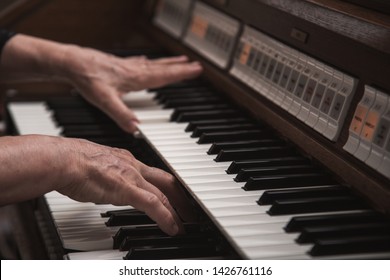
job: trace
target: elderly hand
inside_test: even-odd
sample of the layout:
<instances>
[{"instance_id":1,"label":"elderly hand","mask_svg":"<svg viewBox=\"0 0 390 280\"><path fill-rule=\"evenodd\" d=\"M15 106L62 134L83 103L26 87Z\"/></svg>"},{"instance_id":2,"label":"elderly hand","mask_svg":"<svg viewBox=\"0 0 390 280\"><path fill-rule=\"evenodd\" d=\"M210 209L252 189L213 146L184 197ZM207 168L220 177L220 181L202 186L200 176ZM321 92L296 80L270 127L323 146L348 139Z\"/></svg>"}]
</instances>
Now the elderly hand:
<instances>
[{"instance_id":1,"label":"elderly hand","mask_svg":"<svg viewBox=\"0 0 390 280\"><path fill-rule=\"evenodd\" d=\"M120 58L90 49L80 48L72 48L69 57L67 77L71 82L89 102L98 107L108 115L124 130L130 133L136 131L136 123L139 122L137 118L121 99L122 95L132 91L138 91L144 89L157 87L182 80L196 77L201 73L202 68L198 62L189 63L187 57L183 56L150 60L145 57Z\"/></svg>"},{"instance_id":2,"label":"elderly hand","mask_svg":"<svg viewBox=\"0 0 390 280\"><path fill-rule=\"evenodd\" d=\"M85 202L93 202L101 204L130 205L144 212L159 225L162 230L171 235L177 234L183 231L182 220L191 221L194 217L193 209L187 199L182 188L173 176L159 169L147 166L135 159L129 151L99 145L85 140L35 135L29 136L7 137L0 138L0 144L3 148L0 157L0 188L1 194L0 205L21 201L42 195L47 192L55 190L78 201Z\"/></svg>"},{"instance_id":3,"label":"elderly hand","mask_svg":"<svg viewBox=\"0 0 390 280\"><path fill-rule=\"evenodd\" d=\"M14 80L51 78L66 80L76 87L86 99L109 115L121 128L128 132L135 132L138 120L134 114L122 101L121 96L126 93L143 89L157 87L185 79L193 78L201 74L202 68L198 62L188 62L188 57L182 56L152 60L143 57L121 58L92 49L80 47L75 45L64 44L19 34L9 40L4 48L0 63L0 80Z\"/></svg>"}]
</instances>

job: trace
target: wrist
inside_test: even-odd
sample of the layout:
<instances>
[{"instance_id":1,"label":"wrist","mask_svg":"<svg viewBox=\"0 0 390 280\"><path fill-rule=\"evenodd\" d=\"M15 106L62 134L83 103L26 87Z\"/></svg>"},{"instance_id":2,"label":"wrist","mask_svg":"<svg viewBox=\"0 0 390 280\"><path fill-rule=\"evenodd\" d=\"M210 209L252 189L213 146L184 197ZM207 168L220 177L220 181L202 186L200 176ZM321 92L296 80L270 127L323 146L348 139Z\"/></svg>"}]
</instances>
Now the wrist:
<instances>
[{"instance_id":1,"label":"wrist","mask_svg":"<svg viewBox=\"0 0 390 280\"><path fill-rule=\"evenodd\" d=\"M0 143L2 150L0 157L0 172L2 175L0 179L0 188L2 195L0 199L0 204L22 201L34 198L56 189L61 186L69 183L69 179L68 174L72 173L67 170L72 164L68 158L61 138L48 136L36 135L29 135L27 136L7 136L1 138Z\"/></svg>"},{"instance_id":2,"label":"wrist","mask_svg":"<svg viewBox=\"0 0 390 280\"><path fill-rule=\"evenodd\" d=\"M59 47L59 52L50 62L49 68L50 68L52 73L55 73L56 76L61 77L65 79L69 82L73 82L75 78L80 76L86 73L87 68L85 64L85 60L82 56L82 47L74 45L66 45L64 44Z\"/></svg>"}]
</instances>

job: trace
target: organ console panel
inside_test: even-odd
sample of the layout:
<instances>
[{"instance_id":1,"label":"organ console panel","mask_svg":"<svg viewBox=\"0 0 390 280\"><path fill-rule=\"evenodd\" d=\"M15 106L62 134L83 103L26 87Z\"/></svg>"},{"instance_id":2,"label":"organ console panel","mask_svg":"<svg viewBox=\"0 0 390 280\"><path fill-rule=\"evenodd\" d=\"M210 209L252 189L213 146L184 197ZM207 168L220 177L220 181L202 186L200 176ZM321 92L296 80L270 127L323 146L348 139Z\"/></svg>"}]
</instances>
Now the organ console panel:
<instances>
[{"instance_id":1,"label":"organ console panel","mask_svg":"<svg viewBox=\"0 0 390 280\"><path fill-rule=\"evenodd\" d=\"M100 143L130 150L142 161L168 170L175 175L192 198L200 217L199 223L186 225L188 234L176 237L165 236L144 214L130 207L117 207L76 202L53 192L34 201L34 211L42 242L50 258L83 259L213 258L274 259L390 259L390 241L390 81L387 74L390 69L390 17L384 12L341 1L310 0L306 1L284 0L208 0L164 0L146 2L140 22L141 32L162 51L144 51L151 58L167 54L186 54L204 64L204 74L200 79L128 94L123 98L134 110L141 122L137 136L125 135L105 116L73 94L34 102L11 101L7 104L9 133L25 134L36 133L84 138ZM140 54L129 49L128 55Z\"/></svg>"}]
</instances>

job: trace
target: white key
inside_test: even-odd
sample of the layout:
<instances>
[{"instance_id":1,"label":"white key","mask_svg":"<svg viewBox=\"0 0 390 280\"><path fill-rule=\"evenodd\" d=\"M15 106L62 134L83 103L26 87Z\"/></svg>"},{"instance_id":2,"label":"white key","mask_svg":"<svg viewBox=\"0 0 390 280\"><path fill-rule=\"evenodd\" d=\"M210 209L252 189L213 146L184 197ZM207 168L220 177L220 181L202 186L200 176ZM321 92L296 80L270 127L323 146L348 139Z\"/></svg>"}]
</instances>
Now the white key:
<instances>
[{"instance_id":1,"label":"white key","mask_svg":"<svg viewBox=\"0 0 390 280\"><path fill-rule=\"evenodd\" d=\"M219 218L224 217L239 216L243 216L245 217L250 215L254 215L259 213L259 207L256 203L252 205L234 207L218 208L217 208L210 210L214 217Z\"/></svg>"},{"instance_id":2,"label":"white key","mask_svg":"<svg viewBox=\"0 0 390 280\"><path fill-rule=\"evenodd\" d=\"M240 248L249 248L254 246L258 247L263 246L277 245L286 244L294 244L296 238L300 235L295 233L291 234L279 233L281 234L276 234L272 233L274 234L264 234L260 236L258 235L251 236L247 236L236 238L236 242Z\"/></svg>"},{"instance_id":3,"label":"white key","mask_svg":"<svg viewBox=\"0 0 390 280\"><path fill-rule=\"evenodd\" d=\"M210 147L210 145L199 145L195 146L192 144L185 144L183 145L177 145L171 146L165 145L167 146L161 146L160 150L159 148L160 153L168 152L181 151L185 151L189 150L196 151L194 150L201 151L205 154L206 154Z\"/></svg>"},{"instance_id":4,"label":"white key","mask_svg":"<svg viewBox=\"0 0 390 280\"><path fill-rule=\"evenodd\" d=\"M185 170L189 170L201 168L211 168L218 167L227 169L230 166L231 162L217 162L206 160L205 161L195 162L185 162L177 164L176 164L173 166L172 167L177 171Z\"/></svg>"},{"instance_id":5,"label":"white key","mask_svg":"<svg viewBox=\"0 0 390 280\"><path fill-rule=\"evenodd\" d=\"M196 145L196 142L197 140L193 138L190 138L186 139L165 139L157 140L153 141L153 145L159 150L160 147L170 145L174 145L191 144Z\"/></svg>"},{"instance_id":6,"label":"white key","mask_svg":"<svg viewBox=\"0 0 390 280\"><path fill-rule=\"evenodd\" d=\"M208 161L212 162L213 157L206 155L199 155L197 156L188 157L186 156L177 156L167 157L168 162L173 165L176 164L192 162Z\"/></svg>"},{"instance_id":7,"label":"white key","mask_svg":"<svg viewBox=\"0 0 390 280\"><path fill-rule=\"evenodd\" d=\"M250 205L256 203L256 201L259 197L256 195L252 196L236 197L233 198L215 199L209 199L202 201L203 205L210 209L215 208L229 207L240 206L245 206Z\"/></svg>"},{"instance_id":8,"label":"white key","mask_svg":"<svg viewBox=\"0 0 390 280\"><path fill-rule=\"evenodd\" d=\"M181 177L185 178L190 177L202 176L215 175L226 175L226 169L224 168L219 167L215 166L216 167L206 168L201 168L185 170L180 171L180 173Z\"/></svg>"},{"instance_id":9,"label":"white key","mask_svg":"<svg viewBox=\"0 0 390 280\"><path fill-rule=\"evenodd\" d=\"M217 191L214 190L210 191L195 191L196 194L199 198L203 200L210 199L218 199L229 198L234 197L234 198L251 196L249 197L252 197L257 196L258 198L262 195L263 191L247 192L241 189L227 189L229 190Z\"/></svg>"},{"instance_id":10,"label":"white key","mask_svg":"<svg viewBox=\"0 0 390 280\"><path fill-rule=\"evenodd\" d=\"M158 141L156 142L163 140L176 140L185 139L189 139L189 136L183 133L179 134L162 134L148 135L148 137L149 141L153 141L151 142Z\"/></svg>"},{"instance_id":11,"label":"white key","mask_svg":"<svg viewBox=\"0 0 390 280\"><path fill-rule=\"evenodd\" d=\"M301 246L293 244L288 244L284 245L278 245L262 246L256 247L256 246L245 248L245 252L250 259L265 259L284 258L289 259L289 256L294 256L298 255L305 254L311 249L312 245L303 245Z\"/></svg>"},{"instance_id":12,"label":"white key","mask_svg":"<svg viewBox=\"0 0 390 280\"><path fill-rule=\"evenodd\" d=\"M222 182L231 182L235 176L236 175L221 174L223 175L217 174L219 175L208 175L196 176L192 176L186 177L182 176L182 178L186 183L187 184L194 184L205 183Z\"/></svg>"},{"instance_id":13,"label":"white key","mask_svg":"<svg viewBox=\"0 0 390 280\"><path fill-rule=\"evenodd\" d=\"M111 249L113 245L112 242L112 238L105 237L107 238L99 238L92 240L89 238L81 238L78 240L71 240L73 241L64 240L64 248L68 249L69 250L88 251L105 250Z\"/></svg>"},{"instance_id":14,"label":"white key","mask_svg":"<svg viewBox=\"0 0 390 280\"><path fill-rule=\"evenodd\" d=\"M126 256L127 252L122 252L118 250L104 250L100 251L85 252L77 253L71 253L67 254L67 259L72 260L122 260Z\"/></svg>"},{"instance_id":15,"label":"white key","mask_svg":"<svg viewBox=\"0 0 390 280\"><path fill-rule=\"evenodd\" d=\"M239 183L232 181L230 182L218 182L208 183L188 184L188 187L195 192L202 191L223 191L231 189L237 190L235 189L240 189L246 184L244 183Z\"/></svg>"},{"instance_id":16,"label":"white key","mask_svg":"<svg viewBox=\"0 0 390 280\"><path fill-rule=\"evenodd\" d=\"M259 214L246 216L247 218L243 216L234 216L222 217L218 219L219 223L225 228L229 228L232 227L236 229L236 227L243 227L251 226L256 227L256 234L263 234L263 232L268 233L274 233L278 232L281 233L283 232L283 228L286 224L288 218L281 216L277 216L275 219L267 214L269 207L259 207Z\"/></svg>"},{"instance_id":17,"label":"white key","mask_svg":"<svg viewBox=\"0 0 390 280\"><path fill-rule=\"evenodd\" d=\"M47 110L45 104L42 102L30 102L26 103L13 103L9 105L9 109L11 114L14 118L15 124L18 131L21 135L34 134L39 134L57 136L60 134L60 130L54 123L51 118L50 114Z\"/></svg>"},{"instance_id":18,"label":"white key","mask_svg":"<svg viewBox=\"0 0 390 280\"><path fill-rule=\"evenodd\" d=\"M186 151L177 151L165 152L161 151L160 153L165 157L167 158L174 157L184 156L188 157L197 156L206 155L206 153L205 152L201 150L202 151L196 150L188 150Z\"/></svg>"}]
</instances>

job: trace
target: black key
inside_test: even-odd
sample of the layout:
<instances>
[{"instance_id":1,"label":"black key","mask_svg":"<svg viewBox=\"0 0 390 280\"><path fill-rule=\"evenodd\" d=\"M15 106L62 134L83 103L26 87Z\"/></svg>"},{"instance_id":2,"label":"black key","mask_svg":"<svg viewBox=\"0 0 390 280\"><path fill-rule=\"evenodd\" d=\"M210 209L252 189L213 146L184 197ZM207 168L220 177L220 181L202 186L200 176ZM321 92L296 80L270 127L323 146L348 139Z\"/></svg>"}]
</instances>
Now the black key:
<instances>
[{"instance_id":1,"label":"black key","mask_svg":"<svg viewBox=\"0 0 390 280\"><path fill-rule=\"evenodd\" d=\"M197 85L193 86L175 87L168 86L150 90L148 91L155 92L157 96L158 97L163 96L176 95L180 95L196 93L207 92L212 92L212 91L209 87L205 86L198 86Z\"/></svg>"},{"instance_id":2,"label":"black key","mask_svg":"<svg viewBox=\"0 0 390 280\"><path fill-rule=\"evenodd\" d=\"M103 145L119 148L126 149L130 148L131 138L127 137L109 137L111 136L105 137L95 137L91 136L93 137L82 137L85 139L92 142Z\"/></svg>"},{"instance_id":3,"label":"black key","mask_svg":"<svg viewBox=\"0 0 390 280\"><path fill-rule=\"evenodd\" d=\"M126 237L130 236L133 237L157 236L167 236L167 234L160 229L157 225L140 225L138 226L129 226L121 227L116 233L113 238L114 242L113 248L118 249L120 245ZM197 234L203 232L202 226L198 224L190 224L187 223L183 224L185 232L192 235Z\"/></svg>"},{"instance_id":4,"label":"black key","mask_svg":"<svg viewBox=\"0 0 390 280\"><path fill-rule=\"evenodd\" d=\"M367 209L368 207L362 200L356 197L352 196L333 196L329 197L313 197L309 198L289 199L283 199L274 201L274 202L268 211L268 214L273 215L282 215L304 213L327 212L335 211L354 210Z\"/></svg>"},{"instance_id":5,"label":"black key","mask_svg":"<svg viewBox=\"0 0 390 280\"><path fill-rule=\"evenodd\" d=\"M215 161L219 162L228 161L246 160L253 159L259 159L268 158L274 156L276 157L291 156L295 155L297 152L290 147L282 146L277 146L273 147L255 148L250 148L230 150L224 150L220 151L218 155L215 160ZM239 136L239 134L236 135Z\"/></svg>"},{"instance_id":6,"label":"black key","mask_svg":"<svg viewBox=\"0 0 390 280\"><path fill-rule=\"evenodd\" d=\"M207 144L217 142L238 141L249 140L269 138L272 134L269 130L253 129L249 129L247 130L233 131L221 132L217 132L203 133L200 137L197 143L202 144Z\"/></svg>"},{"instance_id":7,"label":"black key","mask_svg":"<svg viewBox=\"0 0 390 280\"><path fill-rule=\"evenodd\" d=\"M165 234L157 225L155 226L136 226L138 227L132 226L124 227L120 228L113 238L114 242L113 245L113 249L119 249L119 248L125 239L129 236L135 237L150 236L160 237L167 236L166 232Z\"/></svg>"},{"instance_id":8,"label":"black key","mask_svg":"<svg viewBox=\"0 0 390 280\"><path fill-rule=\"evenodd\" d=\"M154 247L159 247L180 246L183 244L205 244L215 242L215 239L208 234L202 234L190 235L186 235L172 236L139 236L137 237L127 236L122 243L119 248L120 251L127 251L133 248L149 246Z\"/></svg>"},{"instance_id":9,"label":"black key","mask_svg":"<svg viewBox=\"0 0 390 280\"><path fill-rule=\"evenodd\" d=\"M180 98L185 96L189 98L206 97L211 97L216 96L216 94L208 89L204 89L203 91L198 91L191 89L187 89L189 90L180 90L173 92L171 91L167 91L163 93L157 93L155 96L155 100L157 100L159 104L164 104L168 101L174 99Z\"/></svg>"},{"instance_id":10,"label":"black key","mask_svg":"<svg viewBox=\"0 0 390 280\"><path fill-rule=\"evenodd\" d=\"M209 105L193 106L187 106L175 108L175 109L171 116L170 120L172 121L176 121L180 115L184 113L195 112L209 111L212 110L231 109L231 106L227 104L217 104L213 105Z\"/></svg>"},{"instance_id":11,"label":"black key","mask_svg":"<svg viewBox=\"0 0 390 280\"><path fill-rule=\"evenodd\" d=\"M91 117L102 118L107 117L105 114L98 110L94 108L82 107L84 108L60 108L56 109L53 113L54 118L60 117L58 118L75 117L81 117L79 118L86 117Z\"/></svg>"},{"instance_id":12,"label":"black key","mask_svg":"<svg viewBox=\"0 0 390 280\"><path fill-rule=\"evenodd\" d=\"M137 210L133 208L128 208L130 209L113 210L107 211L103 213L99 214L104 218L108 218L114 215L127 214L133 214L131 213L138 214L145 214L144 212Z\"/></svg>"},{"instance_id":13,"label":"black key","mask_svg":"<svg viewBox=\"0 0 390 280\"><path fill-rule=\"evenodd\" d=\"M105 137L108 136L108 137L112 136L121 137L125 137L126 134L123 131L111 129L87 129L87 128L83 130L70 130L69 128L65 127L61 133L61 135L74 138L96 137L101 136Z\"/></svg>"},{"instance_id":14,"label":"black key","mask_svg":"<svg viewBox=\"0 0 390 280\"><path fill-rule=\"evenodd\" d=\"M85 101L84 99L75 97L63 97L57 96L59 97L49 99L46 103L47 107L54 110L61 109L73 109L78 108L76 109L85 108L93 108L90 104Z\"/></svg>"},{"instance_id":15,"label":"black key","mask_svg":"<svg viewBox=\"0 0 390 280\"><path fill-rule=\"evenodd\" d=\"M140 247L131 249L126 256L125 259L134 259L138 260L151 259L174 259L193 258L210 257L219 255L217 248L215 246L211 246L207 244L189 244L181 246L176 246L161 248Z\"/></svg>"},{"instance_id":16,"label":"black key","mask_svg":"<svg viewBox=\"0 0 390 280\"><path fill-rule=\"evenodd\" d=\"M128 210L130 211L126 211L119 213L112 214L108 220L105 224L110 227L115 226L135 225L148 224L155 224L155 222L151 219L144 213L139 211L132 211Z\"/></svg>"},{"instance_id":17,"label":"black key","mask_svg":"<svg viewBox=\"0 0 390 280\"><path fill-rule=\"evenodd\" d=\"M298 165L311 163L309 159L298 156L294 156L292 157L275 157L262 159L248 160L233 161L229 167L228 166L227 173L230 174L237 174L241 169L248 168L255 168L275 166L282 165L280 166L287 165Z\"/></svg>"},{"instance_id":18,"label":"black key","mask_svg":"<svg viewBox=\"0 0 390 280\"><path fill-rule=\"evenodd\" d=\"M163 87L156 89L152 89L148 91L156 93L159 97L159 95L166 95L185 94L189 94L199 92L210 92L211 90L209 87L200 85L201 86L196 85L190 86L186 85L186 86L177 87L168 85L168 86Z\"/></svg>"},{"instance_id":19,"label":"black key","mask_svg":"<svg viewBox=\"0 0 390 280\"><path fill-rule=\"evenodd\" d=\"M240 131L244 130L245 131L251 129L256 129L260 128L258 126L251 123L244 123L240 124L234 124L222 125L202 126L198 126L193 132L191 136L192 137L194 138L199 137L204 133L217 132Z\"/></svg>"},{"instance_id":20,"label":"black key","mask_svg":"<svg viewBox=\"0 0 390 280\"><path fill-rule=\"evenodd\" d=\"M195 106L205 104L214 104L223 103L223 100L218 96L214 96L208 97L202 97L190 98L190 99L185 97L173 99L174 98L167 100L164 104L163 108L173 108L185 106Z\"/></svg>"},{"instance_id":21,"label":"black key","mask_svg":"<svg viewBox=\"0 0 390 280\"><path fill-rule=\"evenodd\" d=\"M327 174L319 173L308 173L306 174L290 174L274 176L254 177L250 177L246 184L245 183L244 189L249 191L252 190L262 190L282 188L300 187L317 186L330 185L337 184L337 182Z\"/></svg>"},{"instance_id":22,"label":"black key","mask_svg":"<svg viewBox=\"0 0 390 280\"><path fill-rule=\"evenodd\" d=\"M265 191L260 198L257 203L260 205L269 205L273 204L275 200L282 199L293 199L297 198L318 197L326 196L328 197L333 195L336 196L345 195L349 195L351 192L347 187L343 186L339 186L335 186L321 187L312 188L294 189L277 190L269 191Z\"/></svg>"},{"instance_id":23,"label":"black key","mask_svg":"<svg viewBox=\"0 0 390 280\"><path fill-rule=\"evenodd\" d=\"M323 238L315 240L315 244L309 252L310 255L315 256L337 255L342 254L370 253L379 252L390 252L390 234L379 234L377 235L368 236L337 238Z\"/></svg>"},{"instance_id":24,"label":"black key","mask_svg":"<svg viewBox=\"0 0 390 280\"><path fill-rule=\"evenodd\" d=\"M234 179L237 182L243 182L248 181L250 177L263 176L270 176L284 174L282 175L289 174L295 174L310 173L317 172L318 168L312 165L291 165L289 166L281 166L267 167L247 169L241 169L237 175Z\"/></svg>"},{"instance_id":25,"label":"black key","mask_svg":"<svg viewBox=\"0 0 390 280\"><path fill-rule=\"evenodd\" d=\"M376 212L372 211L366 211L364 212L353 213L333 214L317 215L293 217L288 223L285 228L285 232L295 232L302 231L306 227L313 227L331 225L340 225L353 223L376 222L383 222L387 221L384 216Z\"/></svg>"},{"instance_id":26,"label":"black key","mask_svg":"<svg viewBox=\"0 0 390 280\"><path fill-rule=\"evenodd\" d=\"M108 131L122 131L119 127L111 125L112 124L91 124L89 125L69 125L63 128L62 133L66 134L67 131L71 132L70 133L74 132L85 131L89 131L89 130L93 131L97 130Z\"/></svg>"},{"instance_id":27,"label":"black key","mask_svg":"<svg viewBox=\"0 0 390 280\"><path fill-rule=\"evenodd\" d=\"M102 117L86 116L82 117L76 116L58 117L58 115L55 119L55 120L60 126L75 125L80 125L87 124L87 125L99 123L110 124L115 125L112 120L107 117Z\"/></svg>"},{"instance_id":28,"label":"black key","mask_svg":"<svg viewBox=\"0 0 390 280\"><path fill-rule=\"evenodd\" d=\"M367 223L351 224L332 226L312 227L304 228L302 232L299 236L296 241L300 244L312 243L316 241L315 240L323 238L351 237L370 235L381 234L386 234L390 235L390 223L381 223L377 222L375 223Z\"/></svg>"},{"instance_id":29,"label":"black key","mask_svg":"<svg viewBox=\"0 0 390 280\"><path fill-rule=\"evenodd\" d=\"M187 80L178 82L164 86L156 88L152 88L147 91L153 92L157 92L166 90L171 89L181 89L190 88L201 87L205 87L209 84L206 81L198 79L190 79L192 80Z\"/></svg>"},{"instance_id":30,"label":"black key","mask_svg":"<svg viewBox=\"0 0 390 280\"><path fill-rule=\"evenodd\" d=\"M281 140L277 139L263 139L259 140L238 141L234 142L221 142L213 143L208 152L206 152L210 155L214 154L218 154L221 150L228 150L246 148L256 148L265 147L276 146L280 146L285 143Z\"/></svg>"},{"instance_id":31,"label":"black key","mask_svg":"<svg viewBox=\"0 0 390 280\"><path fill-rule=\"evenodd\" d=\"M197 121L202 120L220 119L223 118L240 118L242 117L242 113L234 109L225 109L221 110L214 110L198 112L186 112L179 115L176 121L180 123L185 122Z\"/></svg>"},{"instance_id":32,"label":"black key","mask_svg":"<svg viewBox=\"0 0 390 280\"><path fill-rule=\"evenodd\" d=\"M231 124L247 123L251 121L250 120L246 118L232 118L228 119L216 119L208 120L192 121L188 124L185 130L186 132L190 132L195 130L198 126L212 125Z\"/></svg>"}]
</instances>

